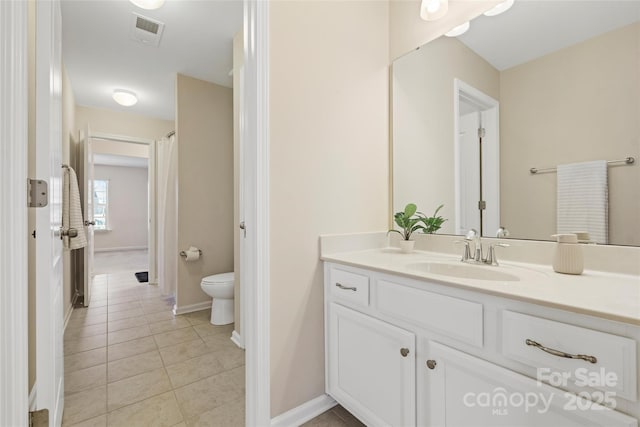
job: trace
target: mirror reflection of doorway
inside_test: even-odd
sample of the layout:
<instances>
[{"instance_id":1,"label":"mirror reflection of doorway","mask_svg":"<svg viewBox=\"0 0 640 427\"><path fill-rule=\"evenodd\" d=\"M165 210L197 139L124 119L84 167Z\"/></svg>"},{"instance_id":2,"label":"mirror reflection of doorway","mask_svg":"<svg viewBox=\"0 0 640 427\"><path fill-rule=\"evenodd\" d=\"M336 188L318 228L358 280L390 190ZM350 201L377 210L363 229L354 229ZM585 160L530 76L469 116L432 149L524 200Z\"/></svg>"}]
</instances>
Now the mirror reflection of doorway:
<instances>
[{"instance_id":1,"label":"mirror reflection of doorway","mask_svg":"<svg viewBox=\"0 0 640 427\"><path fill-rule=\"evenodd\" d=\"M500 227L499 194L500 187L499 174L500 159L499 154L499 102L456 78L454 96L454 126L455 148L456 210L455 233L465 235L471 228L479 231L482 236L495 236L496 230Z\"/></svg>"}]
</instances>

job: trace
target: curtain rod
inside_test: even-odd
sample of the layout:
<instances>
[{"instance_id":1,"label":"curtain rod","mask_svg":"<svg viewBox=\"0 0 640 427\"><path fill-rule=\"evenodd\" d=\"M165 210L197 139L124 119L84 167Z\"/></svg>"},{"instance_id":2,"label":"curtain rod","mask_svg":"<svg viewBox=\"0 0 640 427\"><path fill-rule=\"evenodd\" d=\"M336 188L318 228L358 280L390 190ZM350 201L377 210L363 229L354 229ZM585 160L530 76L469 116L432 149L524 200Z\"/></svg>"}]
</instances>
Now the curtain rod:
<instances>
[{"instance_id":1,"label":"curtain rod","mask_svg":"<svg viewBox=\"0 0 640 427\"><path fill-rule=\"evenodd\" d=\"M624 159L607 161L607 164L624 163L622 164L630 165L635 163L635 158L630 156ZM532 174L536 174L542 172L550 172L555 171L558 169L555 167L551 167L547 168L530 168L530 173Z\"/></svg>"}]
</instances>

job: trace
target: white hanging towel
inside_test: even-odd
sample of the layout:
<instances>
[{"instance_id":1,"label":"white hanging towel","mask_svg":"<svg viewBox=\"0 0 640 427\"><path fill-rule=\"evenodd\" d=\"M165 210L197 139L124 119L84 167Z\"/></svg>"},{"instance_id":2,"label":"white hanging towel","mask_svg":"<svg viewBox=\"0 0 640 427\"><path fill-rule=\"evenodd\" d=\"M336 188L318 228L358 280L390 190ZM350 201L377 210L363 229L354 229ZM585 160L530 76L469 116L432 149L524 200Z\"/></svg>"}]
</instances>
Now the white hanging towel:
<instances>
[{"instance_id":1,"label":"white hanging towel","mask_svg":"<svg viewBox=\"0 0 640 427\"><path fill-rule=\"evenodd\" d=\"M67 171L64 175L63 188L63 202L62 223L63 229L76 229L78 233L77 237L64 237L64 247L72 250L81 248L87 245L86 235L84 228L84 223L81 208L80 197L77 177L73 168L69 167Z\"/></svg>"},{"instance_id":2,"label":"white hanging towel","mask_svg":"<svg viewBox=\"0 0 640 427\"><path fill-rule=\"evenodd\" d=\"M607 162L603 160L561 165L557 167L557 234L573 233L580 231L588 232L591 240L601 244L608 244L608 199Z\"/></svg>"}]
</instances>

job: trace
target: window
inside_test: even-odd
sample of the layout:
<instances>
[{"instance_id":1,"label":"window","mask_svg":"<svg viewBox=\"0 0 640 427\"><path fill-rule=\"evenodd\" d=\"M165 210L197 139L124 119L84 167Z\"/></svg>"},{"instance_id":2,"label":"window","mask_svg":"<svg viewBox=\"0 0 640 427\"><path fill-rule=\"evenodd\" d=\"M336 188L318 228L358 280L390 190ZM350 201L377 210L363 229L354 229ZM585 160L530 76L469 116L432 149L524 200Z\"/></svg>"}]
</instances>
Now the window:
<instances>
[{"instance_id":1,"label":"window","mask_svg":"<svg viewBox=\"0 0 640 427\"><path fill-rule=\"evenodd\" d=\"M94 180L94 188L93 205L95 226L94 227L95 230L108 230L108 192L109 180Z\"/></svg>"}]
</instances>

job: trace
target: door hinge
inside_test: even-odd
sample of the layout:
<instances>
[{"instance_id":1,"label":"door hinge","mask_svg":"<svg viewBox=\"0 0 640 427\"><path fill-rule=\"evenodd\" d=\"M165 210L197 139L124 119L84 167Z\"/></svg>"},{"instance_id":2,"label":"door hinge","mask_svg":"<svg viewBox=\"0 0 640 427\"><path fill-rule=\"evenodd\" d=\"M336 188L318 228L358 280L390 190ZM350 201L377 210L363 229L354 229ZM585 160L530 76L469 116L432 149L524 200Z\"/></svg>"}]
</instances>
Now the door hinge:
<instances>
[{"instance_id":1,"label":"door hinge","mask_svg":"<svg viewBox=\"0 0 640 427\"><path fill-rule=\"evenodd\" d=\"M482 200L481 199L478 203L478 209L481 210L485 210L486 208L486 201Z\"/></svg>"},{"instance_id":2,"label":"door hinge","mask_svg":"<svg viewBox=\"0 0 640 427\"><path fill-rule=\"evenodd\" d=\"M49 413L48 409L41 409L43 410L29 411L29 427L45 427L49 425Z\"/></svg>"},{"instance_id":3,"label":"door hinge","mask_svg":"<svg viewBox=\"0 0 640 427\"><path fill-rule=\"evenodd\" d=\"M485 128L478 128L478 138L484 138L485 136Z\"/></svg>"},{"instance_id":4,"label":"door hinge","mask_svg":"<svg viewBox=\"0 0 640 427\"><path fill-rule=\"evenodd\" d=\"M38 208L47 206L48 202L48 186L47 182L43 180L33 179L28 179L28 192L27 190L28 206L30 207L34 207Z\"/></svg>"}]
</instances>

